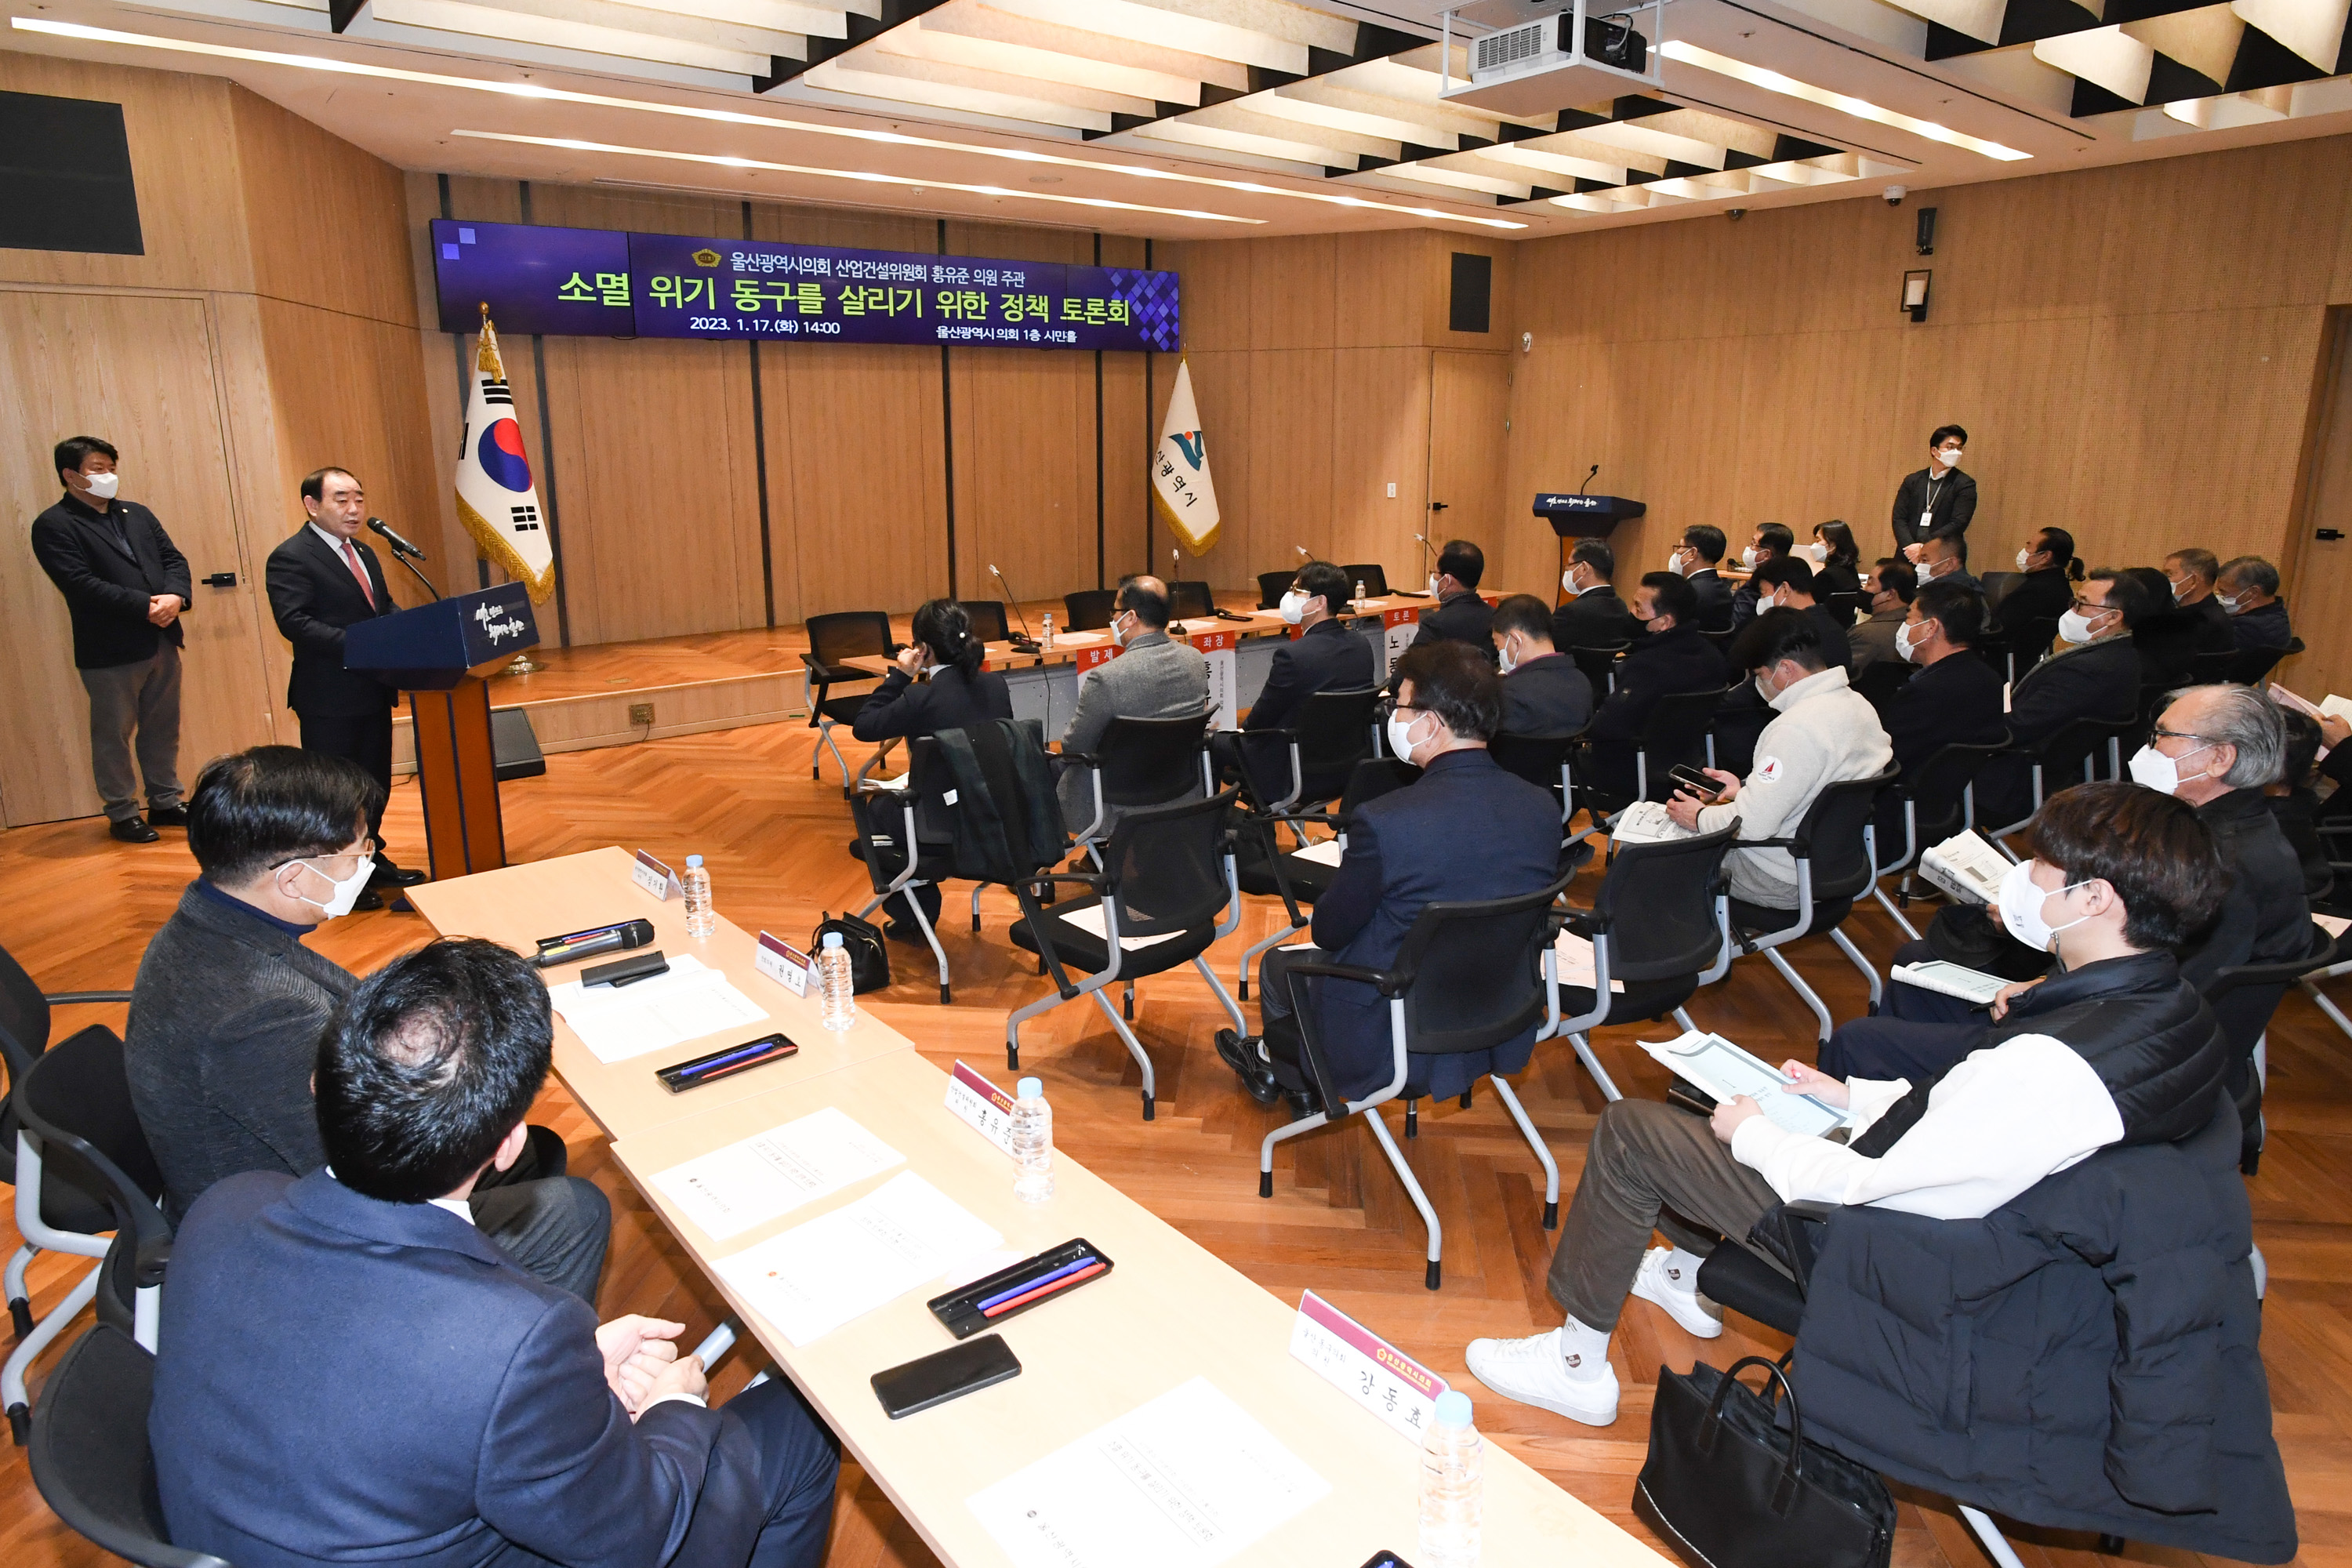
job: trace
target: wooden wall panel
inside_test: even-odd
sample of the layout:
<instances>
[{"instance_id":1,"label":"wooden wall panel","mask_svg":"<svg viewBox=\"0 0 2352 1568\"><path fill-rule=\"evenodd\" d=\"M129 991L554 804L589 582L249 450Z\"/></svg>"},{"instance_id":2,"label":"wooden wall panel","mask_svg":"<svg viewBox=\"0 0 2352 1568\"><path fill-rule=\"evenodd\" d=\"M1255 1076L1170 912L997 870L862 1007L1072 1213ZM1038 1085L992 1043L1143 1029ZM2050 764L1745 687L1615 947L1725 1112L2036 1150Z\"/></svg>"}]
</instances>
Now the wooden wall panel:
<instances>
[{"instance_id":1,"label":"wooden wall panel","mask_svg":"<svg viewBox=\"0 0 2352 1568\"><path fill-rule=\"evenodd\" d=\"M789 497L791 529L772 531L780 575L788 558L797 574L799 606L803 616L853 609L909 610L920 600L947 593L947 548L939 356L934 350L886 345L791 344L762 347L772 528L778 502Z\"/></svg>"},{"instance_id":2,"label":"wooden wall panel","mask_svg":"<svg viewBox=\"0 0 2352 1568\"><path fill-rule=\"evenodd\" d=\"M1090 354L1013 349L951 350L956 592L968 599L1042 598L1095 585L1095 527L1093 371ZM992 562L1005 574L1013 593L988 574Z\"/></svg>"},{"instance_id":3,"label":"wooden wall panel","mask_svg":"<svg viewBox=\"0 0 2352 1568\"><path fill-rule=\"evenodd\" d=\"M2316 701L2321 694L2352 691L2352 309L2336 308L2326 361L2316 384L2305 505L2297 519L2295 554L2281 565L2286 571L2291 619L2310 651L2285 662L2279 678Z\"/></svg>"},{"instance_id":4,"label":"wooden wall panel","mask_svg":"<svg viewBox=\"0 0 2352 1568\"><path fill-rule=\"evenodd\" d=\"M1330 531L1326 548L1335 563L1379 563L1394 584L1412 586L1421 580L1413 532L1424 530L1430 480L1431 351L1417 347L1340 348L1331 354ZM1494 419L1499 426L1503 403L1495 400Z\"/></svg>"},{"instance_id":5,"label":"wooden wall panel","mask_svg":"<svg viewBox=\"0 0 2352 1568\"><path fill-rule=\"evenodd\" d=\"M257 293L412 328L419 323L408 247L387 242L405 230L405 201L401 171L268 100L234 85L229 90Z\"/></svg>"},{"instance_id":6,"label":"wooden wall panel","mask_svg":"<svg viewBox=\"0 0 2352 1568\"><path fill-rule=\"evenodd\" d=\"M141 219L143 256L119 256L39 250L0 249L0 278L14 281L63 285L241 291L254 287L254 263L244 222L231 83L217 79L0 50L0 89L115 102L122 106Z\"/></svg>"},{"instance_id":7,"label":"wooden wall panel","mask_svg":"<svg viewBox=\"0 0 2352 1568\"><path fill-rule=\"evenodd\" d=\"M1523 503L1514 508L1505 488L1511 366L1504 355L1443 349L1430 352L1427 476L1413 524L1441 550L1446 542L1460 538L1478 544L1488 563L1482 588L1544 593L1544 574L1510 574L1508 545L1514 534L1528 531L1521 523L1533 521ZM1402 562L1389 560L1391 583L1417 586L1431 568L1407 530ZM1444 500L1444 512L1428 511L1427 502Z\"/></svg>"},{"instance_id":8,"label":"wooden wall panel","mask_svg":"<svg viewBox=\"0 0 2352 1568\"><path fill-rule=\"evenodd\" d=\"M1328 348L1257 352L1248 356L1251 420L1244 437L1251 450L1246 488L1240 498L1251 519L1247 556L1229 556L1218 550L1221 586L1240 587L1257 572L1291 569L1297 564L1295 546L1328 560L1333 555L1333 443L1335 351ZM1218 430L1203 424L1209 440L1218 440ZM1232 505L1220 479L1221 505Z\"/></svg>"},{"instance_id":9,"label":"wooden wall panel","mask_svg":"<svg viewBox=\"0 0 2352 1568\"><path fill-rule=\"evenodd\" d=\"M1337 258L1341 238L1332 236L1303 236L1250 242L1251 280L1250 348L1260 351L1323 350L1336 344L1339 308Z\"/></svg>"}]
</instances>

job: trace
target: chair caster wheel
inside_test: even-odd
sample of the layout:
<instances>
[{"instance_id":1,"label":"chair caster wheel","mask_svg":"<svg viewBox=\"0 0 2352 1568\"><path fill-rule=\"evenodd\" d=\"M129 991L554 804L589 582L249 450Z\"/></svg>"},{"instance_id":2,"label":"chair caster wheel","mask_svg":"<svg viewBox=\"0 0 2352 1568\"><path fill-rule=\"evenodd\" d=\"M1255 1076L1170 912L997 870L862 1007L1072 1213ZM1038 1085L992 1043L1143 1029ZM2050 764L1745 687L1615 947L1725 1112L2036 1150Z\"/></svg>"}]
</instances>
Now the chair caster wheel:
<instances>
[{"instance_id":1,"label":"chair caster wheel","mask_svg":"<svg viewBox=\"0 0 2352 1568\"><path fill-rule=\"evenodd\" d=\"M1548 1201L1545 1205L1542 1221L1542 1227L1547 1230L1553 1230L1557 1228L1558 1222L1559 1207L1557 1201Z\"/></svg>"},{"instance_id":2,"label":"chair caster wheel","mask_svg":"<svg viewBox=\"0 0 2352 1568\"><path fill-rule=\"evenodd\" d=\"M14 1339L21 1340L30 1335L36 1323L27 1299L12 1299L8 1303Z\"/></svg>"},{"instance_id":3,"label":"chair caster wheel","mask_svg":"<svg viewBox=\"0 0 2352 1568\"><path fill-rule=\"evenodd\" d=\"M1437 1260L1431 1260L1427 1266L1425 1279L1426 1289L1434 1291L1441 1288L1441 1263Z\"/></svg>"},{"instance_id":4,"label":"chair caster wheel","mask_svg":"<svg viewBox=\"0 0 2352 1568\"><path fill-rule=\"evenodd\" d=\"M1142 1112L1143 1120L1148 1122L1156 1121L1156 1102L1152 1093L1147 1091L1142 1094Z\"/></svg>"},{"instance_id":5,"label":"chair caster wheel","mask_svg":"<svg viewBox=\"0 0 2352 1568\"><path fill-rule=\"evenodd\" d=\"M28 1445L30 1422L28 1405L22 1403L7 1406L6 1415L14 1445L21 1448Z\"/></svg>"},{"instance_id":6,"label":"chair caster wheel","mask_svg":"<svg viewBox=\"0 0 2352 1568\"><path fill-rule=\"evenodd\" d=\"M1273 1194L1273 1174L1271 1171L1261 1171L1259 1180L1259 1195L1263 1198L1270 1198Z\"/></svg>"}]
</instances>

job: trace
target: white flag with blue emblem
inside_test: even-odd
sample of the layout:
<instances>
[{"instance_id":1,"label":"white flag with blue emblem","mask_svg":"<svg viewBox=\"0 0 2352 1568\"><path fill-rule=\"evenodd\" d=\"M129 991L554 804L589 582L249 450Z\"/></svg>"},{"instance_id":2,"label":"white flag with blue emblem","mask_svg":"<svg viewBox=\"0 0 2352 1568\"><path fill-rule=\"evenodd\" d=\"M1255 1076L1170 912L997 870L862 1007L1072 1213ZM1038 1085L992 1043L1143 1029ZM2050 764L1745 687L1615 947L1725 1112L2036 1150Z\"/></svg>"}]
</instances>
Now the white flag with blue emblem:
<instances>
[{"instance_id":1,"label":"white flag with blue emblem","mask_svg":"<svg viewBox=\"0 0 2352 1568\"><path fill-rule=\"evenodd\" d=\"M1192 555L1204 555L1214 543L1221 518L1186 362L1181 362L1152 466L1152 483L1156 510Z\"/></svg>"},{"instance_id":2,"label":"white flag with blue emblem","mask_svg":"<svg viewBox=\"0 0 2352 1568\"><path fill-rule=\"evenodd\" d=\"M483 557L499 566L509 577L525 584L533 603L544 603L554 592L554 569L551 545L517 420L513 396L505 376L493 325L484 315L455 480L457 512Z\"/></svg>"}]
</instances>

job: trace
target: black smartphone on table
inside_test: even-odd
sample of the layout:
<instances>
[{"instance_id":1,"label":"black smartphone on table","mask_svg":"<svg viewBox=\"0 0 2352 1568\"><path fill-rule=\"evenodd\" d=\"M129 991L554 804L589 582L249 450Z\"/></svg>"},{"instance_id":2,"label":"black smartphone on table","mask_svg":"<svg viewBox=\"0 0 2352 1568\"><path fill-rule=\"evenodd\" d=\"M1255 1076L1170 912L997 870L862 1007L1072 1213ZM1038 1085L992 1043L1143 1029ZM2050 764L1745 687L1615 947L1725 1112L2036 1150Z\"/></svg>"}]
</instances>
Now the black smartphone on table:
<instances>
[{"instance_id":1,"label":"black smartphone on table","mask_svg":"<svg viewBox=\"0 0 2352 1568\"><path fill-rule=\"evenodd\" d=\"M1706 775L1703 772L1683 763L1676 763L1670 769L1670 776L1678 786L1696 795L1705 803L1714 804L1723 793L1723 786Z\"/></svg>"},{"instance_id":2,"label":"black smartphone on table","mask_svg":"<svg viewBox=\"0 0 2352 1568\"><path fill-rule=\"evenodd\" d=\"M870 1383L887 1416L895 1420L1019 1375L1023 1367L1001 1336L992 1334L966 1341L949 1348L871 1375Z\"/></svg>"}]
</instances>

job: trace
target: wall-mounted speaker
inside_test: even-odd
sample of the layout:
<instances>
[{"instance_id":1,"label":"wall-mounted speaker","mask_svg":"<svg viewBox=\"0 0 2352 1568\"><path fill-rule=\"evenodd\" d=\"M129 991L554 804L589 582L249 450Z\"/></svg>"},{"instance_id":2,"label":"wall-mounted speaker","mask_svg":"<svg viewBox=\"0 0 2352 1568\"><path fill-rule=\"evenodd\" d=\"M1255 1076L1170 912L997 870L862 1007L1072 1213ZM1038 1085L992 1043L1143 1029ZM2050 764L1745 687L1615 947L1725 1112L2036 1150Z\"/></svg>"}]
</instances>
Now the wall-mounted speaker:
<instances>
[{"instance_id":1,"label":"wall-mounted speaker","mask_svg":"<svg viewBox=\"0 0 2352 1568\"><path fill-rule=\"evenodd\" d=\"M1454 332L1489 332L1493 261L1490 256L1470 253L1452 253L1449 306L1449 330Z\"/></svg>"},{"instance_id":2,"label":"wall-mounted speaker","mask_svg":"<svg viewBox=\"0 0 2352 1568\"><path fill-rule=\"evenodd\" d=\"M1937 208L1931 206L1919 209L1916 219L1916 253L1921 256L1934 255L1937 212Z\"/></svg>"}]
</instances>

